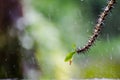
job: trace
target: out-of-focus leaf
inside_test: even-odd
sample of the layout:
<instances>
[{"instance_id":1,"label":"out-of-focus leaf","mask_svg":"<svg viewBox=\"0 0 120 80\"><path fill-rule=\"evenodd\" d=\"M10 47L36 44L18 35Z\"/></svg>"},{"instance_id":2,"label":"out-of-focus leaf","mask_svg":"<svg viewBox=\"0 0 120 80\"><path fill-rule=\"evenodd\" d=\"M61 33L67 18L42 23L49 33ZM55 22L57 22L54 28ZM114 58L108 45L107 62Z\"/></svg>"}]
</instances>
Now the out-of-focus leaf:
<instances>
[{"instance_id":1,"label":"out-of-focus leaf","mask_svg":"<svg viewBox=\"0 0 120 80\"><path fill-rule=\"evenodd\" d=\"M66 62L70 61L75 53L75 51L73 52L68 53L64 61Z\"/></svg>"},{"instance_id":2,"label":"out-of-focus leaf","mask_svg":"<svg viewBox=\"0 0 120 80\"><path fill-rule=\"evenodd\" d=\"M72 47L75 51L76 48L76 44L73 44Z\"/></svg>"}]
</instances>

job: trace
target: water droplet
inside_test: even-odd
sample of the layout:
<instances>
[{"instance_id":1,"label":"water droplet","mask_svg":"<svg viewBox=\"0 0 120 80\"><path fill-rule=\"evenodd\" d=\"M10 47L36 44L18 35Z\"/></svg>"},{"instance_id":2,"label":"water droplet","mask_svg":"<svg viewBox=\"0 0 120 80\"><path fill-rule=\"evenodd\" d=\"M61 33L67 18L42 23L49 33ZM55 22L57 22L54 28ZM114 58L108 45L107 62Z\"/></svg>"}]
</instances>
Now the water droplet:
<instances>
[{"instance_id":1,"label":"water droplet","mask_svg":"<svg viewBox=\"0 0 120 80\"><path fill-rule=\"evenodd\" d=\"M108 5L105 9L105 11L108 11L109 9Z\"/></svg>"}]
</instances>

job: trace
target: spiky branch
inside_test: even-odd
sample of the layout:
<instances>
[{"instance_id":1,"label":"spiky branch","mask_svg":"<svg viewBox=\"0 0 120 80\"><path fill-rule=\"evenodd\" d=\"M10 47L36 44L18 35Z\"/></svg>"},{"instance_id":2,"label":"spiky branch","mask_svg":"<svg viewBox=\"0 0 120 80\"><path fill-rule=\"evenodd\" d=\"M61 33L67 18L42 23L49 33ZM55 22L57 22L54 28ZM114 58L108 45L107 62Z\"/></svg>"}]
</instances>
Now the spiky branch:
<instances>
[{"instance_id":1,"label":"spiky branch","mask_svg":"<svg viewBox=\"0 0 120 80\"><path fill-rule=\"evenodd\" d=\"M90 50L90 48L95 42L101 31L103 24L104 21L106 17L109 13L113 7L114 3L115 5L116 0L110 0L107 5L103 11L100 15L95 26L95 28L93 32L93 34L90 38L85 46L81 48L76 49L76 51L78 54L86 52L89 48Z\"/></svg>"}]
</instances>

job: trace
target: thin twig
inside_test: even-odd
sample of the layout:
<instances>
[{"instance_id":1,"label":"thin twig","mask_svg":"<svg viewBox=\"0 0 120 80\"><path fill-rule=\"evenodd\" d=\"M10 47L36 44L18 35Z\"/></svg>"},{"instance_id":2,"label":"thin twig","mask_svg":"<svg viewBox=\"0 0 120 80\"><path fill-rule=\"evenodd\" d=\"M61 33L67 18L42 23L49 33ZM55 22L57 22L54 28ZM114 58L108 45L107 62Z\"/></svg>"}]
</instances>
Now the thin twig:
<instances>
[{"instance_id":1,"label":"thin twig","mask_svg":"<svg viewBox=\"0 0 120 80\"><path fill-rule=\"evenodd\" d=\"M106 17L109 13L113 7L114 3L115 5L116 0L110 0L107 5L103 11L100 15L100 17L99 17L95 26L95 28L93 32L93 34L90 38L85 46L81 48L76 49L76 51L78 54L83 53L87 51L89 50L87 49L91 49L90 48L95 42L97 38L101 31L103 24L104 21Z\"/></svg>"}]
</instances>

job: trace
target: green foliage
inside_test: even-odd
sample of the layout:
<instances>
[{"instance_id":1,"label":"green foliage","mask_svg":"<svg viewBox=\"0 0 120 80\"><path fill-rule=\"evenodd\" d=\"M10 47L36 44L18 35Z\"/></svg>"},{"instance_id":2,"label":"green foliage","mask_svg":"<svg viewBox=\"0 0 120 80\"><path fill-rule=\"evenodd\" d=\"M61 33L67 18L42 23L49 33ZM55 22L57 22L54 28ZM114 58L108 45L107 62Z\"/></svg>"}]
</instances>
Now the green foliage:
<instances>
[{"instance_id":1,"label":"green foliage","mask_svg":"<svg viewBox=\"0 0 120 80\"><path fill-rule=\"evenodd\" d=\"M71 60L73 56L76 52L75 51L73 52L68 53L64 61L67 62Z\"/></svg>"},{"instance_id":2,"label":"green foliage","mask_svg":"<svg viewBox=\"0 0 120 80\"><path fill-rule=\"evenodd\" d=\"M75 56L75 63L71 65L76 67L69 68L67 64L64 62L70 62L73 57L76 48L74 44L73 47L73 51L67 54L63 62L63 56L65 52L71 50L71 44L76 43L76 44L81 46L85 44L94 27L94 25L98 16L102 10L102 8L106 5L106 1L104 0L97 1L95 0L66 0L32 0L33 2L32 3L37 12L43 15L43 17L40 17L40 21L36 20L39 22L34 25L31 31L35 30L34 31L34 34L39 47L38 49L37 56L44 76L41 77L46 78L50 78L48 79L55 77L56 79L60 79L64 77L73 78L73 77L78 78L99 78L97 77L103 78L103 77L107 78L116 76L119 77L119 73L117 67L120 67L119 59L120 47L119 48L120 41L120 37L115 37L120 34L120 29L118 24L120 21L118 15L119 11L116 6L112 13L111 14L113 15L108 16L107 21L105 21L105 26L103 29L103 31L98 40L89 52L88 54ZM36 30L36 28L35 28L36 24L40 24L39 25ZM112 68L113 65L115 65L115 68ZM119 5L120 1L117 2ZM39 19L38 17L35 19Z\"/></svg>"},{"instance_id":3,"label":"green foliage","mask_svg":"<svg viewBox=\"0 0 120 80\"><path fill-rule=\"evenodd\" d=\"M76 44L73 44L72 47L74 51L67 54L65 60L64 61L66 62L71 61L71 60L73 56L76 52L75 50L76 48Z\"/></svg>"}]
</instances>

